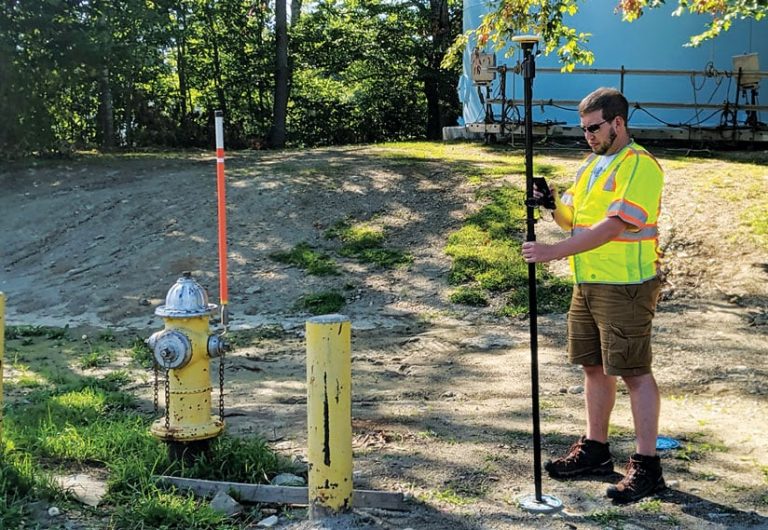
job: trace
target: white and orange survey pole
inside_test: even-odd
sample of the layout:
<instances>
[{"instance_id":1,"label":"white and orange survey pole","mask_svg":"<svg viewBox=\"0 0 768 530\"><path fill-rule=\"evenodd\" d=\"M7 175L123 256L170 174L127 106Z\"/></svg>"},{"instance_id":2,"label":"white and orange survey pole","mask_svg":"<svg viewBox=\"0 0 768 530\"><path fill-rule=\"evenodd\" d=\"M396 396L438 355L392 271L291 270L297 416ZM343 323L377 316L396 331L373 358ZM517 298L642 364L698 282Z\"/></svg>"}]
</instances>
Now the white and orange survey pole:
<instances>
[{"instance_id":1,"label":"white and orange survey pole","mask_svg":"<svg viewBox=\"0 0 768 530\"><path fill-rule=\"evenodd\" d=\"M215 117L216 154L217 164L217 188L219 265L220 299L220 312L221 324L226 330L228 326L228 299L227 266L226 207L224 157L224 150L223 111L215 110Z\"/></svg>"}]
</instances>

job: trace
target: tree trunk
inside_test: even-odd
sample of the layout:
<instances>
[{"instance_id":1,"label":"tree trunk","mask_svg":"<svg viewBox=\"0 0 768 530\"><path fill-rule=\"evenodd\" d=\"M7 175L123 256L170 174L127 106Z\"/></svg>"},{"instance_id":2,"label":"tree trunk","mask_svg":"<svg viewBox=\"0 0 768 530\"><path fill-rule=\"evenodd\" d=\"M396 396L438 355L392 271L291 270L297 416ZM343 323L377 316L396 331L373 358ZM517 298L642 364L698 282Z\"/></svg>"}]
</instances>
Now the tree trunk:
<instances>
[{"instance_id":1,"label":"tree trunk","mask_svg":"<svg viewBox=\"0 0 768 530\"><path fill-rule=\"evenodd\" d=\"M301 10L302 6L302 0L291 0L291 27L294 27L300 19Z\"/></svg>"},{"instance_id":2,"label":"tree trunk","mask_svg":"<svg viewBox=\"0 0 768 530\"><path fill-rule=\"evenodd\" d=\"M432 49L429 56L429 62L424 79L424 92L427 103L427 126L426 135L429 140L438 140L442 138L442 129L443 125L441 103L442 89L440 63L449 45L450 37L450 26L448 4L448 0L430 0L430 20L432 40Z\"/></svg>"},{"instance_id":3,"label":"tree trunk","mask_svg":"<svg viewBox=\"0 0 768 530\"><path fill-rule=\"evenodd\" d=\"M217 110L222 110L227 116L226 100L223 88L221 69L221 63L218 42L218 37L216 31L215 24L214 7L210 4L206 4L206 12L209 29L209 35L213 56L214 84L218 102L218 106Z\"/></svg>"},{"instance_id":4,"label":"tree trunk","mask_svg":"<svg viewBox=\"0 0 768 530\"><path fill-rule=\"evenodd\" d=\"M288 44L287 21L287 0L276 0L275 18L276 36L276 59L275 84L273 110L273 121L268 140L269 146L273 148L284 148L286 143L286 128L288 95L289 91Z\"/></svg>"},{"instance_id":5,"label":"tree trunk","mask_svg":"<svg viewBox=\"0 0 768 530\"><path fill-rule=\"evenodd\" d=\"M187 90L186 45L186 33L187 29L186 18L186 14L183 6L178 6L177 11L179 20L179 24L176 48L177 62L177 69L179 85L179 104L180 120L183 124L187 116Z\"/></svg>"},{"instance_id":6,"label":"tree trunk","mask_svg":"<svg viewBox=\"0 0 768 530\"><path fill-rule=\"evenodd\" d=\"M109 67L105 64L101 70L100 80L101 112L101 126L102 138L101 145L103 150L112 150L114 147L115 134L114 133L114 114L113 101L109 77Z\"/></svg>"}]
</instances>

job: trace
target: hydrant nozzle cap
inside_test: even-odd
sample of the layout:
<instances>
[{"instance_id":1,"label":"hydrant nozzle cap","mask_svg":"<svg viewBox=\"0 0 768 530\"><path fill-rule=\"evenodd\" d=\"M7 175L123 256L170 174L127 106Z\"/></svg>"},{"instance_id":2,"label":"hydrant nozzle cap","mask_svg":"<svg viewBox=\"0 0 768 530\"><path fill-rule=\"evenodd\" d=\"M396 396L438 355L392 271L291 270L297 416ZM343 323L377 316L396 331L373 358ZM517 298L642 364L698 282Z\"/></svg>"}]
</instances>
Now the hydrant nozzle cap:
<instances>
[{"instance_id":1,"label":"hydrant nozzle cap","mask_svg":"<svg viewBox=\"0 0 768 530\"><path fill-rule=\"evenodd\" d=\"M200 316L209 314L218 306L208 303L208 297L205 289L192 278L190 273L185 272L169 290L166 296L165 305L159 307L155 310L155 314L162 317L174 317L178 318Z\"/></svg>"}]
</instances>

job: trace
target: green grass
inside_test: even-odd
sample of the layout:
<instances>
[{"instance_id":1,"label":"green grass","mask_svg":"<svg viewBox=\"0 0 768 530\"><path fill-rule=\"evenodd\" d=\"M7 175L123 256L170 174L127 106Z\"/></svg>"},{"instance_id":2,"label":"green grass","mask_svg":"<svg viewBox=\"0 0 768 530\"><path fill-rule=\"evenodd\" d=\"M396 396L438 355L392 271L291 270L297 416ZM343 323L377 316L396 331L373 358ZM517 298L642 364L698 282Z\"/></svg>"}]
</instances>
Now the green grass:
<instances>
[{"instance_id":1,"label":"green grass","mask_svg":"<svg viewBox=\"0 0 768 530\"><path fill-rule=\"evenodd\" d=\"M141 412L137 398L123 389L135 383L130 372L121 369L98 377L82 376L68 368L67 363L76 363L81 359L75 351L56 356L57 366L45 368L39 385L24 389L23 400L12 394L5 404L2 444L0 448L0 528L34 528L24 507L35 501L56 502L63 510L85 524L90 519L109 520L110 528L138 530L147 528L213 530L235 530L253 522L248 514L229 519L210 510L207 502L170 490L161 490L155 485L153 476L162 474L217 480L263 483L279 472L294 470L288 462L271 451L265 441L258 437L236 438L224 435L213 441L209 451L190 463L170 460L166 445L149 434L149 427L154 418ZM52 481L52 476L86 471L97 467L108 475L107 494L97 513L70 500ZM39 329L14 330L14 345L19 345L19 355L34 369L43 366L32 357L44 358L51 349L59 350L55 333L40 333ZM99 349L109 358L133 357L139 339L123 338L111 333L102 333L97 340L111 343L112 350L99 343ZM19 344L30 334L39 339L34 345L24 346ZM7 381L15 394L19 388L12 379ZM83 341L69 341L76 348L83 348Z\"/></svg>"},{"instance_id":2,"label":"green grass","mask_svg":"<svg viewBox=\"0 0 768 530\"><path fill-rule=\"evenodd\" d=\"M296 304L296 308L307 312L314 315L319 315L335 313L339 311L346 303L345 298L339 293L335 291L326 291L322 292L308 294L301 297Z\"/></svg>"},{"instance_id":3,"label":"green grass","mask_svg":"<svg viewBox=\"0 0 768 530\"><path fill-rule=\"evenodd\" d=\"M89 352L82 354L80 360L81 367L84 369L98 368L107 366L112 360L112 356L111 352L107 350L96 349Z\"/></svg>"},{"instance_id":4,"label":"green grass","mask_svg":"<svg viewBox=\"0 0 768 530\"><path fill-rule=\"evenodd\" d=\"M386 234L384 229L368 223L358 223L354 224L349 220L344 219L336 223L324 233L328 239L339 239L342 244L339 253L344 256L353 258L361 262L374 264L384 268L394 268L412 263L413 257L408 253L400 249L385 247Z\"/></svg>"},{"instance_id":5,"label":"green grass","mask_svg":"<svg viewBox=\"0 0 768 530\"><path fill-rule=\"evenodd\" d=\"M608 525L612 526L621 525L624 520L628 517L616 508L611 508L606 510L601 510L595 511L587 515L586 519L601 525L604 526Z\"/></svg>"},{"instance_id":6,"label":"green grass","mask_svg":"<svg viewBox=\"0 0 768 530\"><path fill-rule=\"evenodd\" d=\"M705 435L698 433L694 433L680 448L675 451L674 456L677 460L692 461L698 460L707 453L720 452L728 452L728 447L721 443L714 441L707 441L703 440Z\"/></svg>"},{"instance_id":7,"label":"green grass","mask_svg":"<svg viewBox=\"0 0 768 530\"><path fill-rule=\"evenodd\" d=\"M489 305L488 292L480 287L468 285L470 286L460 286L450 294L450 301L453 303L476 307L484 307Z\"/></svg>"},{"instance_id":8,"label":"green grass","mask_svg":"<svg viewBox=\"0 0 768 530\"><path fill-rule=\"evenodd\" d=\"M305 242L301 242L288 251L284 252L279 252L270 254L270 258L278 262L295 266L300 268L306 270L308 274L320 276L341 274L337 265L327 254L318 252Z\"/></svg>"},{"instance_id":9,"label":"green grass","mask_svg":"<svg viewBox=\"0 0 768 530\"><path fill-rule=\"evenodd\" d=\"M477 212L468 217L461 228L449 236L445 252L454 259L449 274L449 283L460 287L450 299L456 303L474 305L485 297L500 296L503 301L498 313L505 316L517 316L528 312L528 267L521 255L521 246L524 236L526 213L524 205L524 191L513 187L505 186L480 191L477 198L486 204ZM551 275L544 267L539 267L537 278L538 311L542 313L563 312L567 310L570 297L570 281Z\"/></svg>"},{"instance_id":10,"label":"green grass","mask_svg":"<svg viewBox=\"0 0 768 530\"><path fill-rule=\"evenodd\" d=\"M4 336L6 340L22 339L26 338L39 337L58 340L67 338L69 330L67 327L61 328L56 328L43 326L21 325L19 326L7 326L4 332Z\"/></svg>"},{"instance_id":11,"label":"green grass","mask_svg":"<svg viewBox=\"0 0 768 530\"><path fill-rule=\"evenodd\" d=\"M471 499L457 492L451 488L447 488L429 493L429 497L435 500L455 506L465 506L472 503Z\"/></svg>"}]
</instances>

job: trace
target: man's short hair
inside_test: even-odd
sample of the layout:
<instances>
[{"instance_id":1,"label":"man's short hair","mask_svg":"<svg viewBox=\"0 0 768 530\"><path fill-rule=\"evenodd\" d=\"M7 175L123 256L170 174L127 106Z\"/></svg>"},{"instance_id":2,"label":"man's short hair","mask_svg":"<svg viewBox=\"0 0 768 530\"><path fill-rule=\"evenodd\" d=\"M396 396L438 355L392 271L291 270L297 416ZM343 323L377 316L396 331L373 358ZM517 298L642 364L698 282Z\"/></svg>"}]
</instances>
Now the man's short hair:
<instances>
[{"instance_id":1,"label":"man's short hair","mask_svg":"<svg viewBox=\"0 0 768 530\"><path fill-rule=\"evenodd\" d=\"M586 96L579 104L578 109L580 116L599 110L602 110L602 116L604 120L612 120L617 116L621 116L626 124L628 120L628 101L621 92L614 88L601 87Z\"/></svg>"}]
</instances>

